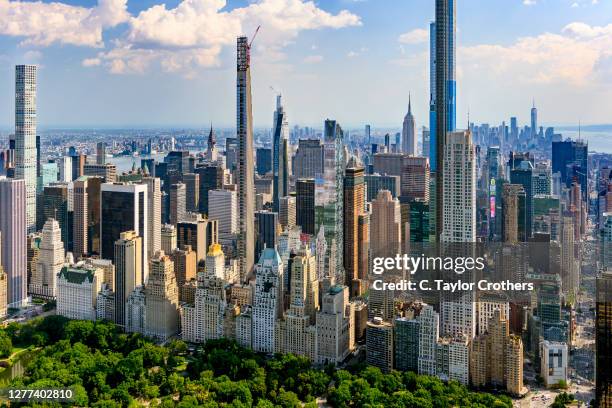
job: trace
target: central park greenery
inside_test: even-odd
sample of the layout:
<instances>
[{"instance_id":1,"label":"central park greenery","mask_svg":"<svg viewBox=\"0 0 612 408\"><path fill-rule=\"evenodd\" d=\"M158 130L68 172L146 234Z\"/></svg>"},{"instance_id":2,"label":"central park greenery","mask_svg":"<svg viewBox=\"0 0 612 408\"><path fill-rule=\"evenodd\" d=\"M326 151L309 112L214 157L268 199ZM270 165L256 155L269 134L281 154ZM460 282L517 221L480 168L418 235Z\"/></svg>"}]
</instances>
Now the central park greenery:
<instances>
[{"instance_id":1,"label":"central park greenery","mask_svg":"<svg viewBox=\"0 0 612 408\"><path fill-rule=\"evenodd\" d=\"M506 396L472 392L456 382L444 383L438 379L409 372L393 372L386 374L371 366L357 365L345 370L338 370L331 366L320 369L313 367L307 358L290 354L267 357L244 348L229 340L210 341L192 353L183 341L173 341L162 347L137 334L126 334L110 322L70 321L56 315L23 324L11 324L0 332L0 349L7 356L12 347L41 349L27 366L23 376L12 379L8 387L30 388L49 387L71 387L76 397L70 405L98 407L233 407L282 408L317 407L317 400L338 408L359 407L440 407L512 407L511 399Z\"/></svg>"}]
</instances>

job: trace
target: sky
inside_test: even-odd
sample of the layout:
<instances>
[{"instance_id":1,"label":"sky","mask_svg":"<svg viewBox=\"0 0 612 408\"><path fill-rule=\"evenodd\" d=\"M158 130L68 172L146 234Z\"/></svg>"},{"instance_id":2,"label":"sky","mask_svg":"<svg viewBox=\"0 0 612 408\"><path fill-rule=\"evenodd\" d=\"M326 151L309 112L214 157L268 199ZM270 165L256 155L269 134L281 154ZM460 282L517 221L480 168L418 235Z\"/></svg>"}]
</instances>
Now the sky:
<instances>
[{"instance_id":1,"label":"sky","mask_svg":"<svg viewBox=\"0 0 612 408\"><path fill-rule=\"evenodd\" d=\"M290 125L321 126L325 118L334 118L346 127L361 127L368 122L374 127L401 127L410 96L417 126L428 125L429 93L429 53L428 26L434 15L434 0L117 0L86 0L26 1L0 0L0 127L14 127L14 64L27 63L39 65L38 92L38 118L40 127L72 127L207 126L230 127L235 125L235 47L237 35L253 35L257 26L262 26L252 45L252 75L255 126L271 126L276 92L282 93ZM515 115L522 124L528 123L532 100L538 108L541 125L603 124L612 122L612 0L457 0L457 126L465 129L468 115L471 121L497 125Z\"/></svg>"}]
</instances>

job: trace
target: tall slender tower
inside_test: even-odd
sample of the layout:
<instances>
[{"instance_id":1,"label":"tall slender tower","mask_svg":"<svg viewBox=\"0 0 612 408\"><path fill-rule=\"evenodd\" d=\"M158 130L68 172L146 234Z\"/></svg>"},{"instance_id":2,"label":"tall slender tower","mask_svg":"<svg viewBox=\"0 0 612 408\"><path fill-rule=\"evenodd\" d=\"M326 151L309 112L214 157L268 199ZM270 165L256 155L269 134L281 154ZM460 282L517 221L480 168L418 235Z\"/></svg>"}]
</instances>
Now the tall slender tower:
<instances>
[{"instance_id":1,"label":"tall slender tower","mask_svg":"<svg viewBox=\"0 0 612 408\"><path fill-rule=\"evenodd\" d=\"M278 212L279 208L280 198L288 195L289 187L288 152L288 137L289 129L286 114L283 107L280 93L277 97L277 102L273 120L273 211Z\"/></svg>"},{"instance_id":2,"label":"tall slender tower","mask_svg":"<svg viewBox=\"0 0 612 408\"><path fill-rule=\"evenodd\" d=\"M531 118L531 129L530 127L531 132L531 136L532 138L536 138L538 134L537 121L537 109L535 106L535 100L533 100L533 102L530 114Z\"/></svg>"},{"instance_id":3,"label":"tall slender tower","mask_svg":"<svg viewBox=\"0 0 612 408\"><path fill-rule=\"evenodd\" d=\"M413 115L411 111L411 106L410 95L409 98L408 111L403 120L402 139L402 152L413 156L417 154L417 144L415 126L415 120Z\"/></svg>"},{"instance_id":4,"label":"tall slender tower","mask_svg":"<svg viewBox=\"0 0 612 408\"><path fill-rule=\"evenodd\" d=\"M26 221L28 234L36 231L36 210L37 160L36 137L37 115L36 105L37 69L36 65L16 65L15 70L15 178L25 180L26 188Z\"/></svg>"},{"instance_id":5,"label":"tall slender tower","mask_svg":"<svg viewBox=\"0 0 612 408\"><path fill-rule=\"evenodd\" d=\"M251 93L250 58L250 45L246 36L240 36L237 41L237 134L239 147L238 156L238 189L239 223L238 252L240 263L240 277L243 282L250 276L254 262L254 245L255 241L254 226L254 178L252 100Z\"/></svg>"},{"instance_id":6,"label":"tall slender tower","mask_svg":"<svg viewBox=\"0 0 612 408\"><path fill-rule=\"evenodd\" d=\"M456 123L456 96L455 63L456 49L455 45L456 31L455 19L456 11L456 0L436 0L435 7L435 80L436 152L436 162L433 167L436 172L436 239L438 240L443 228L443 197L444 157L447 132L454 131Z\"/></svg>"}]
</instances>

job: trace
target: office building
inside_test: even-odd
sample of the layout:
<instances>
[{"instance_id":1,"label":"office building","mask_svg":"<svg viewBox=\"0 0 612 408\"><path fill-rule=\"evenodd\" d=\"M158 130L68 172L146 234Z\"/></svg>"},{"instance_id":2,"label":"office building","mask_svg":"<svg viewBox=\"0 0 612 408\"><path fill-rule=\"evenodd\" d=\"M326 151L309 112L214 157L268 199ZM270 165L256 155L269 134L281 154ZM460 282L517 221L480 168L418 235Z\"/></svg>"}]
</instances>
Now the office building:
<instances>
[{"instance_id":1,"label":"office building","mask_svg":"<svg viewBox=\"0 0 612 408\"><path fill-rule=\"evenodd\" d=\"M388 190L391 194L393 198L399 197L401 189L400 176L374 174L371 175L367 174L363 176L366 185L367 197L367 202L371 202L377 197L379 190Z\"/></svg>"},{"instance_id":2,"label":"office building","mask_svg":"<svg viewBox=\"0 0 612 408\"><path fill-rule=\"evenodd\" d=\"M238 233L238 199L236 191L232 190L222 190L209 190L208 195L209 208L208 215L209 219L218 221L219 233L223 236L233 235Z\"/></svg>"},{"instance_id":3,"label":"office building","mask_svg":"<svg viewBox=\"0 0 612 408\"><path fill-rule=\"evenodd\" d=\"M209 220L204 218L199 214L192 213L189 217L178 223L176 228L177 234L177 244L178 248L183 248L190 245L196 253L198 262L203 261L206 256L207 248L212 244L218 242L218 224L216 220Z\"/></svg>"},{"instance_id":4,"label":"office building","mask_svg":"<svg viewBox=\"0 0 612 408\"><path fill-rule=\"evenodd\" d=\"M194 172L198 174L200 183L199 190L199 198L198 202L199 208L199 212L206 215L209 215L209 191L223 188L224 180L224 168L220 165L208 165L206 166L196 168Z\"/></svg>"},{"instance_id":5,"label":"office building","mask_svg":"<svg viewBox=\"0 0 612 408\"><path fill-rule=\"evenodd\" d=\"M260 255L264 248L277 248L278 238L280 233L279 226L280 228L278 213L266 211L257 211L255 214L256 249L256 255Z\"/></svg>"},{"instance_id":6,"label":"office building","mask_svg":"<svg viewBox=\"0 0 612 408\"><path fill-rule=\"evenodd\" d=\"M1 259L0 263L3 267L8 279L8 292L7 301L9 307L18 307L25 304L27 300L27 261L26 236L27 232L26 211L26 203L27 195L26 184L24 180L2 178L0 182L0 217Z\"/></svg>"},{"instance_id":7,"label":"office building","mask_svg":"<svg viewBox=\"0 0 612 408\"><path fill-rule=\"evenodd\" d=\"M211 125L207 141L207 147L206 158L209 163L212 163L217 161L218 157L218 153L216 145L216 136L215 134L211 122Z\"/></svg>"},{"instance_id":8,"label":"office building","mask_svg":"<svg viewBox=\"0 0 612 408\"><path fill-rule=\"evenodd\" d=\"M142 238L133 231L121 232L119 239L115 241L114 248L114 262L116 273L114 285L115 295L115 311L116 323L121 326L126 325L125 320L126 316L125 307L128 297L137 286L143 285L144 281L142 274L143 250L142 249Z\"/></svg>"},{"instance_id":9,"label":"office building","mask_svg":"<svg viewBox=\"0 0 612 408\"><path fill-rule=\"evenodd\" d=\"M408 111L405 116L403 121L402 132L402 152L409 155L413 156L417 156L417 146L416 131L415 120L411 110L411 102L409 96Z\"/></svg>"},{"instance_id":10,"label":"office building","mask_svg":"<svg viewBox=\"0 0 612 408\"><path fill-rule=\"evenodd\" d=\"M169 203L169 209L168 213L169 217L169 223L175 225L185 219L187 211L186 204L186 186L182 182L177 184L173 184L170 186Z\"/></svg>"},{"instance_id":11,"label":"office building","mask_svg":"<svg viewBox=\"0 0 612 408\"><path fill-rule=\"evenodd\" d=\"M161 179L154 177L143 177L141 182L147 186L147 205L148 209L147 216L147 227L148 235L147 254L149 259L159 250L161 249L161 228L162 230L161 215L162 198L161 187ZM170 250L164 253L169 253L172 251Z\"/></svg>"},{"instance_id":12,"label":"office building","mask_svg":"<svg viewBox=\"0 0 612 408\"><path fill-rule=\"evenodd\" d=\"M296 224L301 227L303 233L313 235L315 234L315 179L298 179L296 183Z\"/></svg>"},{"instance_id":13,"label":"office building","mask_svg":"<svg viewBox=\"0 0 612 408\"><path fill-rule=\"evenodd\" d=\"M376 198L372 202L372 206L370 240L370 247L372 258L378 257L393 256L399 252L401 243L401 222L400 205L398 199L393 199L391 193L387 190L380 190Z\"/></svg>"},{"instance_id":14,"label":"office building","mask_svg":"<svg viewBox=\"0 0 612 408\"><path fill-rule=\"evenodd\" d=\"M292 229L296 224L296 196L286 196L280 198L279 203L279 221L283 229Z\"/></svg>"},{"instance_id":15,"label":"office building","mask_svg":"<svg viewBox=\"0 0 612 408\"><path fill-rule=\"evenodd\" d=\"M183 175L183 182L185 185L185 189L186 211L191 212L199 212L199 189L200 185L199 176L197 173L187 173Z\"/></svg>"},{"instance_id":16,"label":"office building","mask_svg":"<svg viewBox=\"0 0 612 408\"><path fill-rule=\"evenodd\" d=\"M364 171L363 167L347 167L344 179L344 213L343 217L344 221L344 257L344 268L346 275L345 282L351 289L351 296L359 296L363 294L367 288L367 270L360 270L360 253L366 253L368 250L367 246L368 242L368 234L363 234L360 241L360 225L359 221L361 217L365 215L365 194Z\"/></svg>"},{"instance_id":17,"label":"office building","mask_svg":"<svg viewBox=\"0 0 612 408\"><path fill-rule=\"evenodd\" d=\"M323 173L323 161L324 155L323 146L319 139L299 139L296 153L293 158L293 164L292 168L294 177L297 179L306 179L320 177Z\"/></svg>"},{"instance_id":18,"label":"office building","mask_svg":"<svg viewBox=\"0 0 612 408\"><path fill-rule=\"evenodd\" d=\"M101 245L101 259L114 259L115 253L115 241L121 238L121 232L132 231L141 238L141 283L146 281L148 266L148 259L149 235L146 230L149 219L147 185L122 183L124 184L102 184L101 191L101 232L100 237Z\"/></svg>"}]
</instances>

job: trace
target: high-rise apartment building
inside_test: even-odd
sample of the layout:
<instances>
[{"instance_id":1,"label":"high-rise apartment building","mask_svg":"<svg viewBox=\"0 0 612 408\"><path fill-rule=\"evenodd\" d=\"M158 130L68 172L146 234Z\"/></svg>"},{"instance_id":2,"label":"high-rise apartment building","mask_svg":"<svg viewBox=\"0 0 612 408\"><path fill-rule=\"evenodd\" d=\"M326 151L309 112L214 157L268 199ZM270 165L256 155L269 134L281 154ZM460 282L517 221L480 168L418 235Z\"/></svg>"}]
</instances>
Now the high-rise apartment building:
<instances>
[{"instance_id":1,"label":"high-rise apartment building","mask_svg":"<svg viewBox=\"0 0 612 408\"><path fill-rule=\"evenodd\" d=\"M165 253L171 253L178 248L177 241L177 231L175 226L170 224L165 224L161 227L160 240L161 246L161 250Z\"/></svg>"},{"instance_id":2,"label":"high-rise apartment building","mask_svg":"<svg viewBox=\"0 0 612 408\"><path fill-rule=\"evenodd\" d=\"M80 178L74 181L73 194L73 245L72 252L76 259L78 259L88 254L88 182L87 177L78 177Z\"/></svg>"},{"instance_id":3,"label":"high-rise apartment building","mask_svg":"<svg viewBox=\"0 0 612 408\"><path fill-rule=\"evenodd\" d=\"M321 308L316 317L317 349L317 355L316 362L319 364L325 364L330 363L337 364L343 361L353 349L354 345L354 313L353 306L349 301L349 289L345 286L335 285L330 287L328 291L323 294Z\"/></svg>"},{"instance_id":4,"label":"high-rise apartment building","mask_svg":"<svg viewBox=\"0 0 612 408\"><path fill-rule=\"evenodd\" d=\"M436 150L431 152L436 159L432 164L432 170L436 172L436 195L437 199L436 208L436 241L441 236L446 228L443 222L443 215L447 213L444 202L444 198L446 173L444 168L447 142L452 142L447 137L447 133L455 130L456 124L456 83L455 79L456 47L456 26L455 22L456 12L456 0L436 0L435 5L435 93L434 97L436 126L435 127L435 141L432 145Z\"/></svg>"},{"instance_id":5,"label":"high-rise apartment building","mask_svg":"<svg viewBox=\"0 0 612 408\"><path fill-rule=\"evenodd\" d=\"M252 343L254 351L269 353L275 352L275 334L277 319L281 316L283 300L283 266L282 261L277 251L273 248L265 248L262 253L256 266L256 282L252 313L252 323L253 327L252 336Z\"/></svg>"},{"instance_id":6,"label":"high-rise apartment building","mask_svg":"<svg viewBox=\"0 0 612 408\"><path fill-rule=\"evenodd\" d=\"M57 276L64 265L65 256L64 245L61 239L61 230L57 221L51 218L45 224L42 230L42 236L39 255L37 265L29 283L29 292L33 295L49 299L55 298L57 285L56 284Z\"/></svg>"},{"instance_id":7,"label":"high-rise apartment building","mask_svg":"<svg viewBox=\"0 0 612 408\"><path fill-rule=\"evenodd\" d=\"M429 305L423 305L422 309L417 319L419 324L418 374L436 376L436 348L439 337L439 314Z\"/></svg>"},{"instance_id":8,"label":"high-rise apartment building","mask_svg":"<svg viewBox=\"0 0 612 408\"><path fill-rule=\"evenodd\" d=\"M36 134L37 130L37 65L16 65L15 70L15 179L24 179L26 192L25 205L27 232L32 232L36 231L36 209L37 163Z\"/></svg>"},{"instance_id":9,"label":"high-rise apartment building","mask_svg":"<svg viewBox=\"0 0 612 408\"><path fill-rule=\"evenodd\" d=\"M145 335L161 341L164 341L178 333L180 320L179 316L178 287L174 271L174 266L172 261L169 256L165 255L162 251L158 251L151 260L150 274L144 288L146 305Z\"/></svg>"},{"instance_id":10,"label":"high-rise apartment building","mask_svg":"<svg viewBox=\"0 0 612 408\"><path fill-rule=\"evenodd\" d=\"M242 36L237 39L237 123L238 151L238 163L237 172L239 219L238 253L240 264L240 279L245 282L253 270L255 243L254 220L255 203L254 192L253 127L251 85L250 60L250 46L247 37Z\"/></svg>"},{"instance_id":11,"label":"high-rise apartment building","mask_svg":"<svg viewBox=\"0 0 612 408\"><path fill-rule=\"evenodd\" d=\"M375 317L367 323L366 332L366 364L377 367L382 371L386 373L393 369L394 351L393 325L379 317Z\"/></svg>"},{"instance_id":12,"label":"high-rise apartment building","mask_svg":"<svg viewBox=\"0 0 612 408\"><path fill-rule=\"evenodd\" d=\"M273 194L272 205L273 211L279 212L280 202L280 198L288 195L289 191L289 155L288 148L289 128L286 113L282 104L280 93L276 100L276 109L274 113L272 133L273 137L272 167L273 175Z\"/></svg>"},{"instance_id":13,"label":"high-rise apartment building","mask_svg":"<svg viewBox=\"0 0 612 408\"><path fill-rule=\"evenodd\" d=\"M222 338L224 334L223 325L227 303L225 288L227 283L225 279L225 258L220 245L215 243L211 245L206 257L206 270L198 275L198 282L193 305L185 305L182 309L182 338L187 341L198 343L202 343L209 340Z\"/></svg>"}]
</instances>

